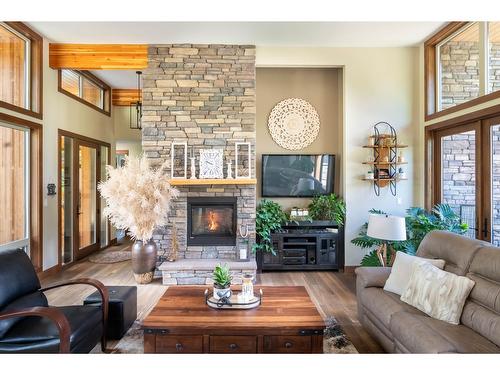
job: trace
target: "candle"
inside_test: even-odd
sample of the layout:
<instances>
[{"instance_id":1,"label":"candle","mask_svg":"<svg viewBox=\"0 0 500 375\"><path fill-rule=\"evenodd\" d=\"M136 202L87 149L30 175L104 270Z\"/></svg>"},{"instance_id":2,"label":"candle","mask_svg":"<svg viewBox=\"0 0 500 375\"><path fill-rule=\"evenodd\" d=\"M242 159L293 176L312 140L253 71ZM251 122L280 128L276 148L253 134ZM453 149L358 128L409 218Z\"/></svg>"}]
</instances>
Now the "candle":
<instances>
[{"instance_id":1,"label":"candle","mask_svg":"<svg viewBox=\"0 0 500 375\"><path fill-rule=\"evenodd\" d=\"M240 248L240 259L247 259L247 249L245 248Z\"/></svg>"}]
</instances>

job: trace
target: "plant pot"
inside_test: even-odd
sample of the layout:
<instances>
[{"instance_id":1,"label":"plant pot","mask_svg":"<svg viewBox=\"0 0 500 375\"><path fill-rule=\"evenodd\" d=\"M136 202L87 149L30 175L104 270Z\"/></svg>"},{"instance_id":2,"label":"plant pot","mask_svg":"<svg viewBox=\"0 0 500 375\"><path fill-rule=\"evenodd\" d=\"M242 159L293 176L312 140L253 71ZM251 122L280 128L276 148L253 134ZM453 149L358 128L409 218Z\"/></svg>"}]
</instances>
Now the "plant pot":
<instances>
[{"instance_id":1,"label":"plant pot","mask_svg":"<svg viewBox=\"0 0 500 375\"><path fill-rule=\"evenodd\" d=\"M143 241L137 240L132 247L132 268L136 282L140 284L146 284L150 283L153 279L154 273L156 267L157 255L157 247L153 239L144 244Z\"/></svg>"},{"instance_id":2,"label":"plant pot","mask_svg":"<svg viewBox=\"0 0 500 375\"><path fill-rule=\"evenodd\" d=\"M214 284L213 289L213 295L214 299L218 300L224 297L229 298L231 297L232 293L231 288L230 290L230 285L225 288L220 288L220 286Z\"/></svg>"}]
</instances>

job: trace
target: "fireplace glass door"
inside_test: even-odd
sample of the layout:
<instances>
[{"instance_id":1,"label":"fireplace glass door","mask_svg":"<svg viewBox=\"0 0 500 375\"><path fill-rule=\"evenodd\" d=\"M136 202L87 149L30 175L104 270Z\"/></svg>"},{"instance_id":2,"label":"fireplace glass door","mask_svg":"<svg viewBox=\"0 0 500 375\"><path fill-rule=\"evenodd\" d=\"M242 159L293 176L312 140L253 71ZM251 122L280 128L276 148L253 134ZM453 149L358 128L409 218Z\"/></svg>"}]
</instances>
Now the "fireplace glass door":
<instances>
[{"instance_id":1,"label":"fireplace glass door","mask_svg":"<svg viewBox=\"0 0 500 375\"><path fill-rule=\"evenodd\" d=\"M205 198L198 200L193 198L188 201L188 245L234 245L236 236L236 202L234 198L226 199L218 199L214 200Z\"/></svg>"}]
</instances>

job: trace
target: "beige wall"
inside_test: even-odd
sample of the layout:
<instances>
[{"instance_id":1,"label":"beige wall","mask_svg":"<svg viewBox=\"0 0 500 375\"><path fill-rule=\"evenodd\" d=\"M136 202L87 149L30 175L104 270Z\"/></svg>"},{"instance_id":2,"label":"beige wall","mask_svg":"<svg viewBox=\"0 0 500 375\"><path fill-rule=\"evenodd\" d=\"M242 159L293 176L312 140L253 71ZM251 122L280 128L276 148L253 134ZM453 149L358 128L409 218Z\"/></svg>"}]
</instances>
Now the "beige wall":
<instances>
[{"instance_id":1,"label":"beige wall","mask_svg":"<svg viewBox=\"0 0 500 375\"><path fill-rule=\"evenodd\" d=\"M337 68L293 68L280 67L276 68L257 68L257 141L256 145L257 161L256 159L258 185L257 186L257 200L261 200L261 154L311 154L328 153L336 155L336 171L335 192L341 194L340 173L340 167L342 143L341 108L342 70ZM321 124L319 135L312 144L305 148L297 151L293 151L282 148L273 140L268 130L267 121L272 108L279 102L288 98L300 98L309 102L318 112ZM287 210L295 206L300 207L306 207L311 199L295 198L270 198L281 204L283 208Z\"/></svg>"},{"instance_id":2,"label":"beige wall","mask_svg":"<svg viewBox=\"0 0 500 375\"><path fill-rule=\"evenodd\" d=\"M393 214L404 215L406 209L419 202L421 189L423 182L421 164L415 164L415 160L422 159L419 120L421 96L419 86L419 49L411 47L399 48L302 48L280 47L257 47L257 67L343 67L343 155L341 167L343 171L342 188L347 207L346 242L346 265L358 265L366 251L350 243L368 217L368 210L372 208L380 209ZM362 163L368 156L367 150L361 147L372 130L372 126L379 121L387 121L395 127L401 140L409 145L404 154L409 163L406 170L410 180L398 183L398 196L392 196L388 189L384 189L379 197L375 196L372 185L360 179L366 170Z\"/></svg>"},{"instance_id":3,"label":"beige wall","mask_svg":"<svg viewBox=\"0 0 500 375\"><path fill-rule=\"evenodd\" d=\"M58 216L57 196L47 196L45 187L49 183L58 183L57 179L58 175L57 167L58 129L62 129L112 144L112 156L114 152L114 133L112 117L107 116L65 95L58 92L57 83L57 71L48 67L48 40L44 40L43 63L43 120L41 121L0 108L0 112L6 113L35 122L40 122L43 126L43 223L43 268L48 269L58 263L58 230L57 226Z\"/></svg>"}]
</instances>

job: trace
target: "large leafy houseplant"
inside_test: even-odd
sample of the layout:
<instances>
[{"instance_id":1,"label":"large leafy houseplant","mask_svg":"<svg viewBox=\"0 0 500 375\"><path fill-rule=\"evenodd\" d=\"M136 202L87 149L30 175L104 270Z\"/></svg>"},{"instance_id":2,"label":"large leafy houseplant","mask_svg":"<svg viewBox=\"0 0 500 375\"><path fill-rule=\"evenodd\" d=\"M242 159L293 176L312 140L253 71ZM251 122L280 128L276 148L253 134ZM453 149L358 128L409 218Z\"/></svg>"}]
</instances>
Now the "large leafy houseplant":
<instances>
[{"instance_id":1,"label":"large leafy houseplant","mask_svg":"<svg viewBox=\"0 0 500 375\"><path fill-rule=\"evenodd\" d=\"M468 228L467 224L461 223L459 215L447 204L437 204L430 212L418 207L409 208L405 217L407 236L407 241L392 242L388 241L388 260L394 256L396 251L402 251L411 255L415 254L421 242L427 233L433 230L445 230L460 234L464 234ZM383 241L367 236L367 223L365 223L358 236L351 241L355 245L365 249L380 245ZM361 261L361 266L380 266L379 260L376 254L376 250L371 250ZM384 212L372 209L368 212L375 214L385 214Z\"/></svg>"},{"instance_id":2,"label":"large leafy houseplant","mask_svg":"<svg viewBox=\"0 0 500 375\"><path fill-rule=\"evenodd\" d=\"M264 199L257 207L256 218L256 233L259 237L259 241L253 245L252 250L254 251L260 251L269 253L276 254L272 245L271 232L280 229L282 224L287 218L280 205L273 201Z\"/></svg>"},{"instance_id":3,"label":"large leafy houseplant","mask_svg":"<svg viewBox=\"0 0 500 375\"><path fill-rule=\"evenodd\" d=\"M314 197L308 207L309 211L309 216L314 220L325 220L334 221L342 226L345 224L346 208L344 200L340 197L332 193L328 195L319 195Z\"/></svg>"}]
</instances>

